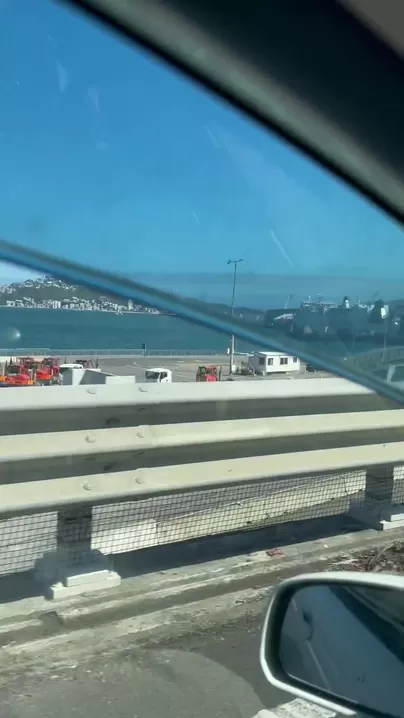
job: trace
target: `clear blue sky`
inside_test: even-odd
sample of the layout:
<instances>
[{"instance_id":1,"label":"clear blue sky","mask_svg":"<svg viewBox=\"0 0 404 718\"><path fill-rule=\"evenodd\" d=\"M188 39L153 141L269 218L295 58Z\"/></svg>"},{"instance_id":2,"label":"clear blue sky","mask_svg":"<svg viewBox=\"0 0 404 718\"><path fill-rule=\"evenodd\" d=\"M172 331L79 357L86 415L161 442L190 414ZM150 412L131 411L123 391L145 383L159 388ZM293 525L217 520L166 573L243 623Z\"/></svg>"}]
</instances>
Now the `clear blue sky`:
<instances>
[{"instance_id":1,"label":"clear blue sky","mask_svg":"<svg viewBox=\"0 0 404 718\"><path fill-rule=\"evenodd\" d=\"M1 235L9 240L68 256L78 261L133 275L145 272L166 273L227 272L226 259L244 256L244 272L309 275L320 274L401 278L404 261L404 243L401 230L303 158L167 68L83 18L47 0L0 0L0 159ZM5 268L0 271L0 280L16 275Z\"/></svg>"}]
</instances>

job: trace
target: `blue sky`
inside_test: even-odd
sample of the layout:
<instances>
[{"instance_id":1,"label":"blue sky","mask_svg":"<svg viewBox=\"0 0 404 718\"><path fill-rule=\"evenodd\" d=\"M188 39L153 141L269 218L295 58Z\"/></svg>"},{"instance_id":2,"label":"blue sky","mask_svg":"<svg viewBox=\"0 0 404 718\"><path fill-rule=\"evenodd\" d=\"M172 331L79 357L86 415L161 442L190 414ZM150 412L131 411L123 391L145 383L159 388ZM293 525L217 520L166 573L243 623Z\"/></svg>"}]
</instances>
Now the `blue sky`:
<instances>
[{"instance_id":1,"label":"blue sky","mask_svg":"<svg viewBox=\"0 0 404 718\"><path fill-rule=\"evenodd\" d=\"M294 276L326 275L401 279L404 254L403 232L381 214L282 143L145 54L70 11L47 0L0 0L0 87L3 100L0 116L0 195L2 202L0 233L6 239L133 276L144 273L188 275L198 272L228 275L227 258L245 257L242 272ZM5 267L0 270L0 281L24 276ZM164 286L164 276L155 280Z\"/></svg>"}]
</instances>

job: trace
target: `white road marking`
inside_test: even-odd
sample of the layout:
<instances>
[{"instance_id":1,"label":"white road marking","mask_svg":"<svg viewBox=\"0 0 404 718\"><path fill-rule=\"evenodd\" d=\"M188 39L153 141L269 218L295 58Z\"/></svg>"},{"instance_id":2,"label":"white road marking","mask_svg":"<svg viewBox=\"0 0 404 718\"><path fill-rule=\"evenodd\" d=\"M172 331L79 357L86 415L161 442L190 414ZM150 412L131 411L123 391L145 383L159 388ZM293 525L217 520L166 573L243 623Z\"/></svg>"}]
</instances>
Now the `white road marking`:
<instances>
[{"instance_id":1,"label":"white road marking","mask_svg":"<svg viewBox=\"0 0 404 718\"><path fill-rule=\"evenodd\" d=\"M264 709L258 712L253 718L334 718L337 714L332 711L299 698L287 703L279 705L271 710Z\"/></svg>"}]
</instances>

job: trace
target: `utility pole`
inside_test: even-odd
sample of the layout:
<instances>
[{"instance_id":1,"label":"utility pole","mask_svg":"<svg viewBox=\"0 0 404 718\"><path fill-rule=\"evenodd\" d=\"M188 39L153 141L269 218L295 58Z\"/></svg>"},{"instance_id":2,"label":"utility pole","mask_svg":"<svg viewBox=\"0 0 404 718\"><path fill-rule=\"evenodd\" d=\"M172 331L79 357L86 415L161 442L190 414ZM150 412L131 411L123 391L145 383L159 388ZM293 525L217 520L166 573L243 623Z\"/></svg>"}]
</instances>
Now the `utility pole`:
<instances>
[{"instance_id":1,"label":"utility pole","mask_svg":"<svg viewBox=\"0 0 404 718\"><path fill-rule=\"evenodd\" d=\"M234 311L235 296L237 277L237 268L239 263L243 261L243 258L235 260L228 260L227 264L229 265L233 264L234 268L233 273L233 286L232 291L231 310L231 314L233 317ZM233 371L234 360L235 340L234 334L232 334L231 339L230 353L230 357L229 374L231 375Z\"/></svg>"}]
</instances>

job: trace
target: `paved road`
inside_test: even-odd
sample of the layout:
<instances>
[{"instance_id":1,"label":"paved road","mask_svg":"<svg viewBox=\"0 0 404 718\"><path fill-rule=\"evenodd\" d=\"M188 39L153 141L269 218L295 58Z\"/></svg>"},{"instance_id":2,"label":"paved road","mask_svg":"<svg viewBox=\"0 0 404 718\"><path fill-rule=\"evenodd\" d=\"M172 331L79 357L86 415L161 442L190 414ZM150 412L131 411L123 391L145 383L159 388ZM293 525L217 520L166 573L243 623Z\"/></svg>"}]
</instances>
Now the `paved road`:
<instances>
[{"instance_id":1,"label":"paved road","mask_svg":"<svg viewBox=\"0 0 404 718\"><path fill-rule=\"evenodd\" d=\"M102 370L121 376L128 376L135 375L137 382L143 382L145 378L145 370L160 367L172 370L174 382L184 382L195 381L198 365L215 365L222 370L222 377L224 381L229 375L229 357L225 355L206 355L192 356L180 355L176 356L170 355L166 356L144 357L136 355L127 356L101 356L97 358L99 366ZM233 375L233 380L238 381L242 380L252 381L275 380L283 379L288 380L299 378L324 378L332 376L326 372L306 373L305 365L302 361L300 373L268 375L267 377ZM80 357L76 354L71 356L67 355L60 357L61 362L73 363L87 357ZM236 363L240 363L246 358L239 354L236 358ZM95 356L91 361L96 362Z\"/></svg>"},{"instance_id":2,"label":"paved road","mask_svg":"<svg viewBox=\"0 0 404 718\"><path fill-rule=\"evenodd\" d=\"M270 709L281 718L327 718L333 714L303 702L291 703L291 697L269 686L262 676L258 661L259 625L257 619L250 619L250 625L243 624L226 631L217 630L172 641L166 644L143 647L136 646L122 655L102 655L97 658L80 659L70 650L66 650L64 664L51 665L40 667L28 675L23 663L15 662L12 679L1 675L6 668L4 658L0 660L0 714L12 718L123 718L253 718L261 711L265 711L261 718L271 717ZM283 705L283 711L276 710Z\"/></svg>"},{"instance_id":3,"label":"paved road","mask_svg":"<svg viewBox=\"0 0 404 718\"><path fill-rule=\"evenodd\" d=\"M135 375L138 382L144 381L145 377L145 370L158 367L163 367L169 369L173 372L173 381L178 382L191 381L195 381L197 369L199 365L207 365L214 364L219 367L222 366L223 376L228 375L228 370L229 360L227 356L208 356L186 357L182 356L174 357L171 356L151 357L127 356L123 357L99 357L99 365L102 370L122 376ZM67 356L67 361L73 361L79 357L71 358Z\"/></svg>"},{"instance_id":4,"label":"paved road","mask_svg":"<svg viewBox=\"0 0 404 718\"><path fill-rule=\"evenodd\" d=\"M228 377L229 365L229 358L224 354L223 356L176 357L100 357L99 362L101 369L119 375L135 375L138 382L144 381L145 370L156 367L163 367L169 369L173 372L173 382L184 382L195 381L198 365L208 365L213 364L222 368L222 376L224 380ZM324 372L306 373L304 364L302 364L300 373L285 375L279 374L266 377L258 377L254 376L246 377L234 375L233 380L261 381L266 380L270 381L282 379L289 380L296 378L318 378L330 376Z\"/></svg>"}]
</instances>

